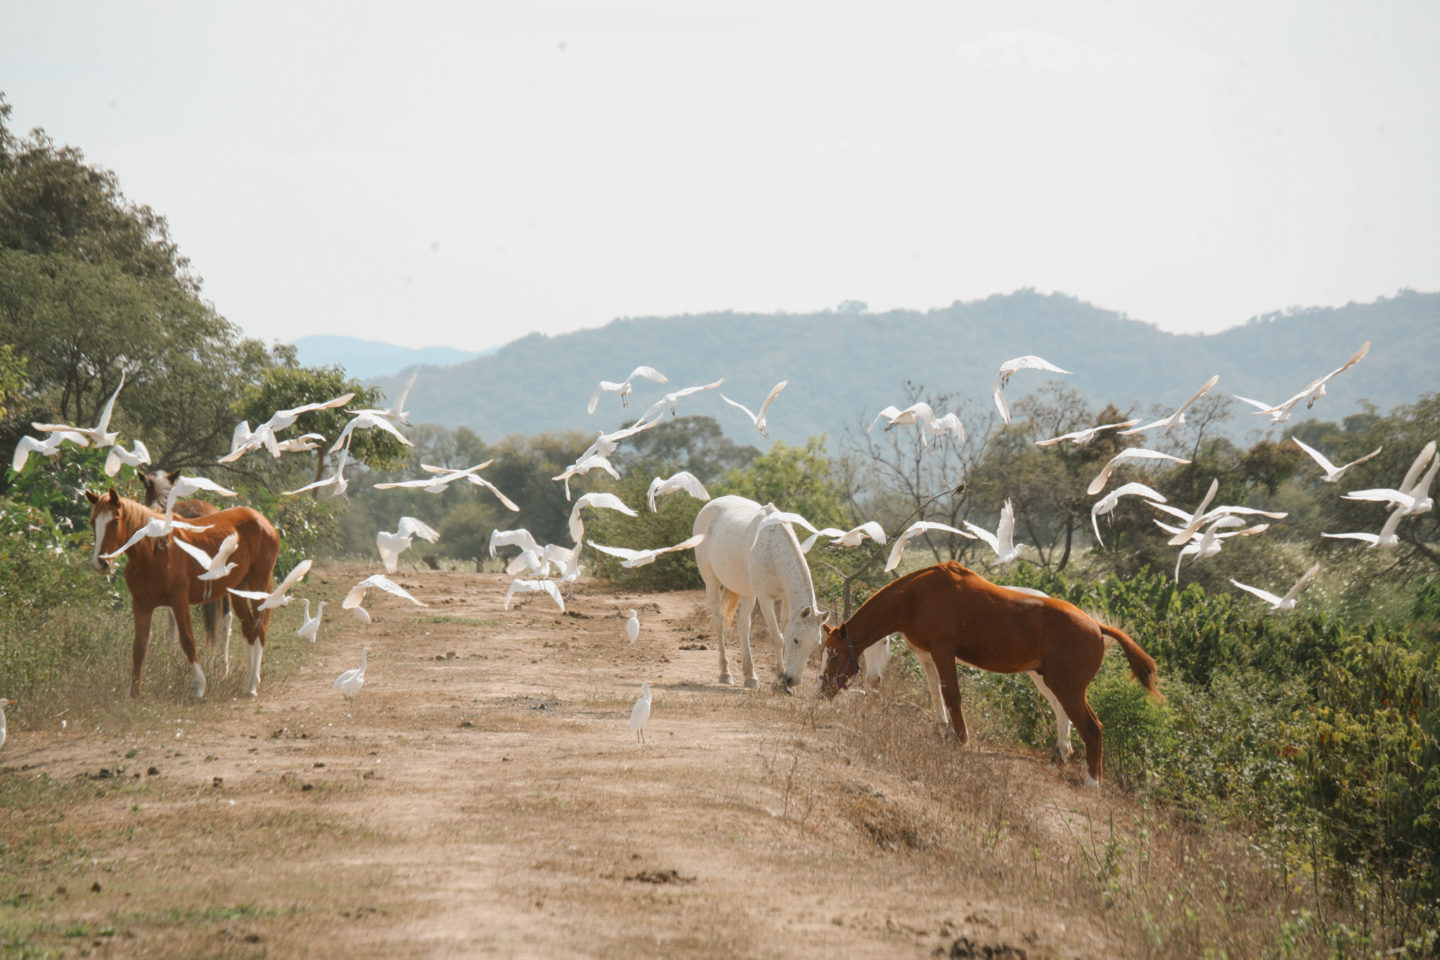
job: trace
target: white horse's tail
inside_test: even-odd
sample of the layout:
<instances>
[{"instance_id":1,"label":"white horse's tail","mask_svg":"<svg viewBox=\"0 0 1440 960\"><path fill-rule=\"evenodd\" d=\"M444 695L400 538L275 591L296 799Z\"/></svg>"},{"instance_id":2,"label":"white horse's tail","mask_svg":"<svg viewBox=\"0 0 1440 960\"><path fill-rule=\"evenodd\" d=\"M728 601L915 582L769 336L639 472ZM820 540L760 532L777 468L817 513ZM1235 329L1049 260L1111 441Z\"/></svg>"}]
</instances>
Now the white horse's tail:
<instances>
[{"instance_id":1,"label":"white horse's tail","mask_svg":"<svg viewBox=\"0 0 1440 960\"><path fill-rule=\"evenodd\" d=\"M722 604L722 623L728 624L733 620L735 616L741 601L741 595L727 589L723 591Z\"/></svg>"}]
</instances>

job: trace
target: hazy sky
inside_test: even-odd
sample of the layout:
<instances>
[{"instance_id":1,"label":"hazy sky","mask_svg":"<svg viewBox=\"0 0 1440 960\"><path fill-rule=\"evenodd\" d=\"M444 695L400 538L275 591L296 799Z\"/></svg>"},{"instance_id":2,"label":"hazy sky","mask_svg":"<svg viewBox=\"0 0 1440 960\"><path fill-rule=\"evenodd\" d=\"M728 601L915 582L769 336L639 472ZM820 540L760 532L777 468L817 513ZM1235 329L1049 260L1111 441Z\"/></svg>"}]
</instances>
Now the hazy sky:
<instances>
[{"instance_id":1,"label":"hazy sky","mask_svg":"<svg viewBox=\"0 0 1440 960\"><path fill-rule=\"evenodd\" d=\"M558 333L627 316L725 310L810 312L856 298L877 309L935 307L1027 286L1065 292L1174 331L1214 331L1289 305L1328 305L1440 285L1440 3L983 3L701 2L322 3L0 2L0 81L20 133L36 125L117 173L128 196L163 213L219 311L254 336L288 340L314 332L479 349L535 331Z\"/></svg>"}]
</instances>

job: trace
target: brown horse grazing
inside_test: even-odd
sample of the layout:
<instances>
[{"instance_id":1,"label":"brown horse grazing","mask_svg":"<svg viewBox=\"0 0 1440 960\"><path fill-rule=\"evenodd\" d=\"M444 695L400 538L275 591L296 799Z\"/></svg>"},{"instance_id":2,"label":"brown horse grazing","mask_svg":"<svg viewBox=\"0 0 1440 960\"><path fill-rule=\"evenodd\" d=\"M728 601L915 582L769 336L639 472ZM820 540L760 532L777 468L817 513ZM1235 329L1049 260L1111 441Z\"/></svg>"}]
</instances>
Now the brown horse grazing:
<instances>
[{"instance_id":1,"label":"brown horse grazing","mask_svg":"<svg viewBox=\"0 0 1440 960\"><path fill-rule=\"evenodd\" d=\"M992 672L1039 674L1041 690L1078 728L1086 748L1087 786L1098 787L1101 776L1102 727L1089 705L1085 691L1099 669L1108 637L1120 644L1135 677L1152 696L1159 700L1155 662L1125 632L1101 623L1066 601L1021 592L994 584L954 561L911 572L877 591L847 622L827 631L820 692L831 699L860 671L860 652L889 635L899 631L937 674L940 699L959 743L969 739L960 704L956 660Z\"/></svg>"},{"instance_id":2,"label":"brown horse grazing","mask_svg":"<svg viewBox=\"0 0 1440 960\"><path fill-rule=\"evenodd\" d=\"M201 606L206 633L212 645L223 642L223 675L229 677L229 643L233 619L229 592L223 592ZM144 505L163 511L165 501L180 474L178 470L168 472L157 470L147 473L142 471L136 472L145 490ZM200 499L187 499L176 502L174 516L189 520L219 512L220 507ZM169 636L173 637L178 626L172 617Z\"/></svg>"},{"instance_id":3,"label":"brown horse grazing","mask_svg":"<svg viewBox=\"0 0 1440 960\"><path fill-rule=\"evenodd\" d=\"M134 620L132 695L138 695L154 608L169 607L179 628L181 648L192 667L192 691L197 698L204 697L206 680L198 663L189 608L233 587L270 591L280 545L279 536L268 520L252 508L236 507L204 516L205 530L179 531L163 537L146 537L127 550L126 583L131 595ZM97 572L108 573L112 562L101 556L119 549L141 526L164 515L135 501L121 497L113 487L104 496L85 491L92 504L91 523L97 537L92 562ZM255 604L236 602L250 657L244 692L256 696L270 611L255 612ZM238 534L238 546L229 558L234 568L217 580L199 580L202 570L193 558L170 542L177 535L213 555L227 535Z\"/></svg>"}]
</instances>

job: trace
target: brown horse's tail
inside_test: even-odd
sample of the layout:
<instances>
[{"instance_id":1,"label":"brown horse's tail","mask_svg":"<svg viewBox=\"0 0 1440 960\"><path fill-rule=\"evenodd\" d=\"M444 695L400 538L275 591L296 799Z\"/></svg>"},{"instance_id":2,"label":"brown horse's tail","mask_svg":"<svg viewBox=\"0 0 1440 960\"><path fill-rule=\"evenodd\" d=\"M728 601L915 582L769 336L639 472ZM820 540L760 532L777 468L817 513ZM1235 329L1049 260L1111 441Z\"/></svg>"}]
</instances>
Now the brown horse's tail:
<instances>
[{"instance_id":1,"label":"brown horse's tail","mask_svg":"<svg viewBox=\"0 0 1440 960\"><path fill-rule=\"evenodd\" d=\"M1122 631L1103 623L1098 623L1102 633L1118 642L1132 670L1132 675L1155 700L1164 700L1163 696L1158 689L1158 677L1155 661L1135 641Z\"/></svg>"}]
</instances>

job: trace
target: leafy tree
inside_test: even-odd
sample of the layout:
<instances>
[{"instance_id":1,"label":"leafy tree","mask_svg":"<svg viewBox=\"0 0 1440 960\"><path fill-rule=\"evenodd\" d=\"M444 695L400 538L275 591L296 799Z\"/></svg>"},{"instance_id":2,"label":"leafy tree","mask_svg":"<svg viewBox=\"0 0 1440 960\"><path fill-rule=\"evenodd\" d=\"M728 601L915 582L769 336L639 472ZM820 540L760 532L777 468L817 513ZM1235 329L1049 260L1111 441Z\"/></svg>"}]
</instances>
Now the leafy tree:
<instances>
[{"instance_id":1,"label":"leafy tree","mask_svg":"<svg viewBox=\"0 0 1440 960\"><path fill-rule=\"evenodd\" d=\"M157 462L180 466L211 460L229 437L229 399L277 358L259 342L247 339L199 296L200 281L169 235L165 220L147 207L126 201L114 173L89 165L78 149L56 146L40 129L21 139L8 129L9 106L0 98L0 340L27 359L24 406L29 417L91 425L124 377L126 385L111 423L126 439L143 438ZM6 421L0 434L0 454L7 458L26 426L18 419Z\"/></svg>"}]
</instances>

